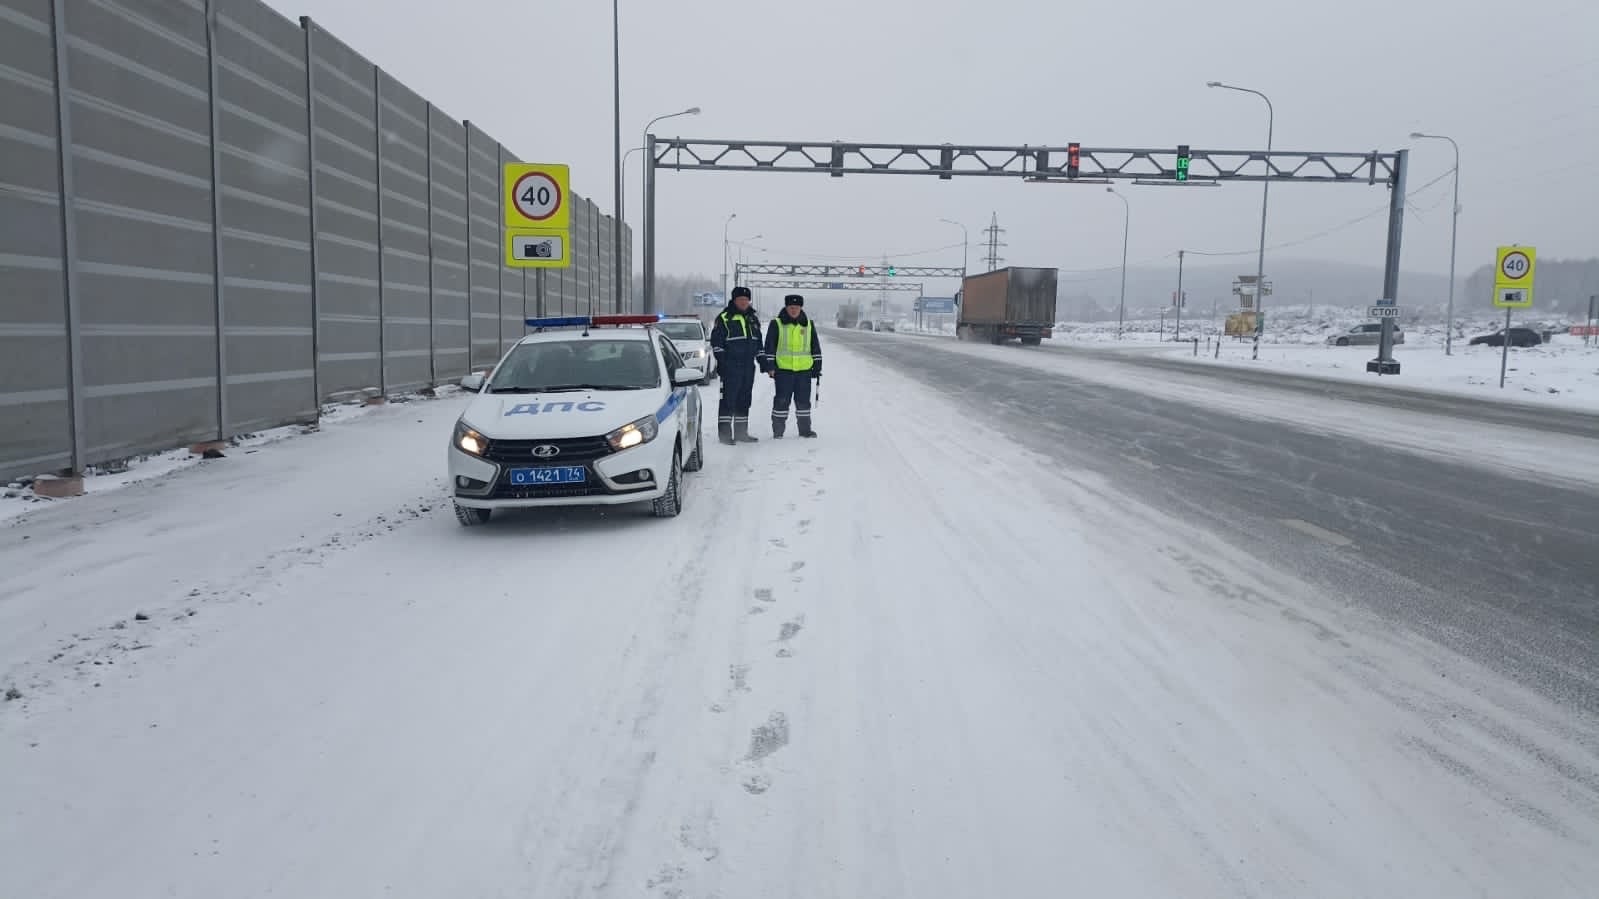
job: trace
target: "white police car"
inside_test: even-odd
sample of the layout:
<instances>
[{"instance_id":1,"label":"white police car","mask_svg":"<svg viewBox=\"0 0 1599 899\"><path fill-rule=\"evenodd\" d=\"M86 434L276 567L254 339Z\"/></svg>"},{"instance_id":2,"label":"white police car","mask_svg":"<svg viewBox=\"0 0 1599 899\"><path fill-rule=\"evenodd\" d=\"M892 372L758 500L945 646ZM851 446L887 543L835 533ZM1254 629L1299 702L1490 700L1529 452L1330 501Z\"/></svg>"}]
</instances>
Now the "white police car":
<instances>
[{"instance_id":1,"label":"white police car","mask_svg":"<svg viewBox=\"0 0 1599 899\"><path fill-rule=\"evenodd\" d=\"M465 526L487 522L495 509L652 502L655 516L675 517L682 508L682 473L703 467L702 406L696 383L701 371L685 362L671 341L656 328L657 315L612 315L527 319L534 332L516 343L485 378L475 374L462 378L461 387L477 393L455 426L448 451L448 467L458 520Z\"/></svg>"},{"instance_id":2,"label":"white police car","mask_svg":"<svg viewBox=\"0 0 1599 899\"><path fill-rule=\"evenodd\" d=\"M716 375L716 364L710 341L710 335L704 323L695 314L664 316L657 327L672 340L681 353L687 365L701 369L703 376L701 382L707 384Z\"/></svg>"}]
</instances>

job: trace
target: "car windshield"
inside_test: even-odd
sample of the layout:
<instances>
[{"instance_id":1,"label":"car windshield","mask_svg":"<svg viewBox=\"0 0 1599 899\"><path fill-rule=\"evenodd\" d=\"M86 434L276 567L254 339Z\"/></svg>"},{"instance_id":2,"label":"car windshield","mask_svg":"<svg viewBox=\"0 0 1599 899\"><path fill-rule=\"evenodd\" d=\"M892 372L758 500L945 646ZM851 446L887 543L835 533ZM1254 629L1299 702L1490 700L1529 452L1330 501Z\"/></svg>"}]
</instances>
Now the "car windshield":
<instances>
[{"instance_id":1,"label":"car windshield","mask_svg":"<svg viewBox=\"0 0 1599 899\"><path fill-rule=\"evenodd\" d=\"M659 365L650 341L578 338L573 340L522 344L515 348L493 376L488 389L489 393L533 393L585 390L621 390L654 388L660 385Z\"/></svg>"},{"instance_id":2,"label":"car windshield","mask_svg":"<svg viewBox=\"0 0 1599 899\"><path fill-rule=\"evenodd\" d=\"M702 324L698 321L683 320L685 321L663 321L657 326L660 331L665 334L675 342L690 342L703 340L705 332Z\"/></svg>"}]
</instances>

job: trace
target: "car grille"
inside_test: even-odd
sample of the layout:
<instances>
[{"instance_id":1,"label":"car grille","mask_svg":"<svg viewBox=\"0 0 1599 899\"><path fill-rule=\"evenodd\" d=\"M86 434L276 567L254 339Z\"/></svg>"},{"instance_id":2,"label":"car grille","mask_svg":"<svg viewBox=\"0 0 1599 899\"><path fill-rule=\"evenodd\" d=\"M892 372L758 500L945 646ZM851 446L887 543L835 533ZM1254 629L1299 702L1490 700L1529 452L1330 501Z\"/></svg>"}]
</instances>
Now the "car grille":
<instances>
[{"instance_id":1,"label":"car grille","mask_svg":"<svg viewBox=\"0 0 1599 899\"><path fill-rule=\"evenodd\" d=\"M514 486L507 483L502 479L496 486L489 499L511 499L577 498L609 495L610 491L599 485L562 485Z\"/></svg>"},{"instance_id":2,"label":"car grille","mask_svg":"<svg viewBox=\"0 0 1599 899\"><path fill-rule=\"evenodd\" d=\"M608 441L603 437L534 440L491 440L482 457L489 461L504 465L550 465L573 464L595 460L611 454L612 450ZM554 455L541 457L534 455L535 446L552 445L560 450Z\"/></svg>"}]
</instances>

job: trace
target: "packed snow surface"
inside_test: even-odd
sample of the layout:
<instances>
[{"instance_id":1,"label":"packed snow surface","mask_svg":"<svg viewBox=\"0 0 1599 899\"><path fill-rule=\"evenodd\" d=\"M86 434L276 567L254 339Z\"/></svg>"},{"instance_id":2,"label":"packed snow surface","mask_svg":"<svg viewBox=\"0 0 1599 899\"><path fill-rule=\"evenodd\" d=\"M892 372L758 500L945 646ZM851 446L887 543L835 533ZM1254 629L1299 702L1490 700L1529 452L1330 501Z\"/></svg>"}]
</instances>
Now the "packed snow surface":
<instances>
[{"instance_id":1,"label":"packed snow surface","mask_svg":"<svg viewBox=\"0 0 1599 899\"><path fill-rule=\"evenodd\" d=\"M538 512L463 530L450 514L442 463L459 396L377 408L359 420L43 508L0 525L0 687L14 691L0 713L0 897L538 897L1581 896L1599 879L1594 729L1453 654L1400 633L1123 495L1115 484L1062 467L972 423L966 409L833 344L815 421L821 438L708 448L706 470L690 477L684 515L660 521L635 510ZM770 400L760 379L754 419Z\"/></svg>"}]
</instances>

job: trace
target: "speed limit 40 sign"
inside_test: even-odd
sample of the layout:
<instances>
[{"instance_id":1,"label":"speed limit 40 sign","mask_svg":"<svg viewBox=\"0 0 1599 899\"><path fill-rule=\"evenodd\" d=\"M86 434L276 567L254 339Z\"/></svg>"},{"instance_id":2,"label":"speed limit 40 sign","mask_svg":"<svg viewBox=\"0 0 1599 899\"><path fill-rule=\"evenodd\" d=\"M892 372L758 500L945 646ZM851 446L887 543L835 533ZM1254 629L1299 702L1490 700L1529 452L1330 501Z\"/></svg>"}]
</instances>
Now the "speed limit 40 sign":
<instances>
[{"instance_id":1,"label":"speed limit 40 sign","mask_svg":"<svg viewBox=\"0 0 1599 899\"><path fill-rule=\"evenodd\" d=\"M532 228L564 231L569 229L570 209L569 167L564 164L536 163L507 163L503 171L503 191L504 224L506 228Z\"/></svg>"},{"instance_id":2,"label":"speed limit 40 sign","mask_svg":"<svg viewBox=\"0 0 1599 899\"><path fill-rule=\"evenodd\" d=\"M1531 307L1536 265L1536 248L1525 246L1503 246L1497 248L1494 281L1494 306L1502 308L1522 308Z\"/></svg>"}]
</instances>

